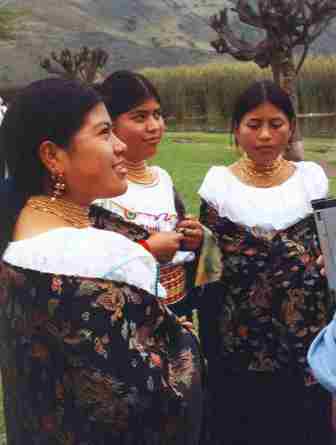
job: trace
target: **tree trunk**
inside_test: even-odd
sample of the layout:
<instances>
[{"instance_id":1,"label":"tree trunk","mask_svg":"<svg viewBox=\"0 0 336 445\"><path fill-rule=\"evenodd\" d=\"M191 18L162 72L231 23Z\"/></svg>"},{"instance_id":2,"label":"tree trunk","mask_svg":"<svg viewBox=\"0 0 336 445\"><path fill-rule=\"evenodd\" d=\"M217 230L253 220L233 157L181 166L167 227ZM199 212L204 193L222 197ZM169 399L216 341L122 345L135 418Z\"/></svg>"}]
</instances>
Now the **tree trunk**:
<instances>
[{"instance_id":1,"label":"tree trunk","mask_svg":"<svg viewBox=\"0 0 336 445\"><path fill-rule=\"evenodd\" d=\"M293 55L288 55L290 56L285 57L281 63L280 72L280 86L287 92L291 99L296 113L298 112L298 99L296 87L296 77L297 77L293 60ZM294 161L302 161L304 158L304 143L301 134L298 121L296 121L296 125L294 134L290 143L284 155L286 159Z\"/></svg>"},{"instance_id":2,"label":"tree trunk","mask_svg":"<svg viewBox=\"0 0 336 445\"><path fill-rule=\"evenodd\" d=\"M278 85L280 85L280 65L278 61L273 61L271 65L271 68L274 82Z\"/></svg>"}]
</instances>

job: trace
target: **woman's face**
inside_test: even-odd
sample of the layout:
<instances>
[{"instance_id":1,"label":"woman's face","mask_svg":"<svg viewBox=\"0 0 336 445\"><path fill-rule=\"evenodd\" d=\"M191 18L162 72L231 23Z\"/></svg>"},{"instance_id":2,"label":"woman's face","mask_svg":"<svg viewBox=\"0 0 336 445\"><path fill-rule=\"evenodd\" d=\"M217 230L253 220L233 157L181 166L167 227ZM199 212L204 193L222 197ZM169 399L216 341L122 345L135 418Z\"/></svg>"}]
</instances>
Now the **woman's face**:
<instances>
[{"instance_id":1,"label":"woman's face","mask_svg":"<svg viewBox=\"0 0 336 445\"><path fill-rule=\"evenodd\" d=\"M127 145L127 149L125 156L128 160L133 162L142 161L153 157L156 153L157 147L161 140L165 129L165 125L161 113L161 108L159 103L154 98L150 98L140 105L127 112L120 115L114 120L113 124L114 133Z\"/></svg>"},{"instance_id":2,"label":"woman's face","mask_svg":"<svg viewBox=\"0 0 336 445\"><path fill-rule=\"evenodd\" d=\"M127 170L124 155L127 147L112 132L112 125L110 117L103 103L100 103L91 110L86 116L82 126L72 139L67 150L62 150L62 156L64 177L67 189L67 195L76 202L86 204L98 198L106 198L121 195L127 190Z\"/></svg>"},{"instance_id":3,"label":"woman's face","mask_svg":"<svg viewBox=\"0 0 336 445\"><path fill-rule=\"evenodd\" d=\"M244 151L250 159L261 165L273 162L287 147L291 136L294 129L287 116L281 110L270 103L268 102L260 105L244 115L239 125L234 131L235 137L238 144Z\"/></svg>"}]
</instances>

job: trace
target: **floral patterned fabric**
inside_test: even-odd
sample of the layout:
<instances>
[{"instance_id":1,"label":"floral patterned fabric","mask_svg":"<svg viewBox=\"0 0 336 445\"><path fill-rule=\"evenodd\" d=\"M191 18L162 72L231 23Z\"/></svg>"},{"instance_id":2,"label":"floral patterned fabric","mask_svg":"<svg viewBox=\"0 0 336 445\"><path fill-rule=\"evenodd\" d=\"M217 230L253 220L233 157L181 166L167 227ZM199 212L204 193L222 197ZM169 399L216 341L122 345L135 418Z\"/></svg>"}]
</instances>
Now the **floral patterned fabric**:
<instances>
[{"instance_id":1,"label":"floral patterned fabric","mask_svg":"<svg viewBox=\"0 0 336 445\"><path fill-rule=\"evenodd\" d=\"M127 221L118 215L97 205L92 205L90 208L90 218L94 227L115 232L125 236L129 239L136 242L142 239L147 239L150 235L148 231L132 222Z\"/></svg>"},{"instance_id":2,"label":"floral patterned fabric","mask_svg":"<svg viewBox=\"0 0 336 445\"><path fill-rule=\"evenodd\" d=\"M314 220L312 215L284 230L264 233L234 223L225 217L219 217L217 211L203 201L201 208L201 221L216 234L222 254L222 276L220 282L207 287L201 302L201 330L206 354L209 360L220 364L221 368L231 373L248 371L276 372L281 371L288 375L302 376L307 386L314 382L306 361L307 350L314 337L327 323L333 310L333 303L328 296L326 279L322 278L316 263L316 258L320 253Z\"/></svg>"},{"instance_id":3,"label":"floral patterned fabric","mask_svg":"<svg viewBox=\"0 0 336 445\"><path fill-rule=\"evenodd\" d=\"M120 216L97 205L92 205L90 209L90 217L94 226L98 228L117 232L136 242L140 240L149 238L150 234L145 228L130 221L126 221ZM194 261L182 263L186 273L186 294L183 299L169 306L174 313L179 316L186 316L191 319L192 309L193 304L192 299L192 293L195 283L196 268L198 264L198 256L199 252L197 252L196 258ZM175 190L175 204L179 220L183 219L185 211L183 202Z\"/></svg>"},{"instance_id":4,"label":"floral patterned fabric","mask_svg":"<svg viewBox=\"0 0 336 445\"><path fill-rule=\"evenodd\" d=\"M192 335L181 326L175 317L153 295L126 284L104 280L51 274L19 268L2 262L0 269L1 356L6 408L9 422L21 419L16 425L9 425L9 443L31 445L111 445L197 444L198 431L194 427L200 423L201 407L201 367L197 343Z\"/></svg>"}]
</instances>

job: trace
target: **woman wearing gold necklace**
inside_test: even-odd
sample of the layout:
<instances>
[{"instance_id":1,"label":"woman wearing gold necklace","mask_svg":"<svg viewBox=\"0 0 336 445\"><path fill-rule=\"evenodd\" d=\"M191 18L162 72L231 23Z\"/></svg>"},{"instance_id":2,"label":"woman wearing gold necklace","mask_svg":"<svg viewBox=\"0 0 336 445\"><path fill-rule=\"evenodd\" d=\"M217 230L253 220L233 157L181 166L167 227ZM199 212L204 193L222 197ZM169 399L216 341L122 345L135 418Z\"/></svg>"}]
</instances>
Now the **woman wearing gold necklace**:
<instances>
[{"instance_id":1,"label":"woman wearing gold necklace","mask_svg":"<svg viewBox=\"0 0 336 445\"><path fill-rule=\"evenodd\" d=\"M201 300L200 319L201 338L209 366L209 382L214 410L212 420L215 443L225 444L294 445L301 443L306 445L329 444L331 439L330 397L314 380L306 360L306 353L316 333L324 327L332 313L325 278L321 277L316 263L319 247L310 200L325 197L328 192L328 181L320 166L312 162L290 162L281 157L295 129L295 114L288 96L274 83L265 81L253 84L238 99L233 112L232 126L235 139L244 156L228 167L220 166L212 167L205 178L199 192L202 200L200 221L215 232L222 255L222 278L219 283L208 286Z\"/></svg>"},{"instance_id":2,"label":"woman wearing gold necklace","mask_svg":"<svg viewBox=\"0 0 336 445\"><path fill-rule=\"evenodd\" d=\"M73 81L58 79L46 79L32 84L21 91L10 106L0 130L1 142L10 178L1 195L1 247L4 252L0 266L0 297L2 380L5 392L8 442L14 444L105 445L198 444L198 428L201 412L200 361L196 340L161 303L167 294L158 281L158 263L143 247L118 233L97 228L95 219L89 216L91 203L98 198L110 198L125 192L127 188L127 172L124 155L126 146L114 136L110 117L98 93Z\"/></svg>"},{"instance_id":3,"label":"woman wearing gold necklace","mask_svg":"<svg viewBox=\"0 0 336 445\"><path fill-rule=\"evenodd\" d=\"M172 180L169 174L160 167L147 165L147 160L155 155L165 129L165 125L161 112L160 98L153 84L140 74L127 71L117 71L109 76L99 88L103 96L114 125L114 133L127 145L126 158L129 187L125 194L109 200L99 201L100 205L116 213L127 222L137 225L142 234L145 230L145 238L140 240L144 247L148 249L161 264L160 273L161 284L165 287L168 293L165 301L176 314L190 316L191 310L186 302L187 288L187 269L191 269L195 256L194 252L200 247L203 234L202 227L197 220L185 217L183 204L176 194Z\"/></svg>"}]
</instances>

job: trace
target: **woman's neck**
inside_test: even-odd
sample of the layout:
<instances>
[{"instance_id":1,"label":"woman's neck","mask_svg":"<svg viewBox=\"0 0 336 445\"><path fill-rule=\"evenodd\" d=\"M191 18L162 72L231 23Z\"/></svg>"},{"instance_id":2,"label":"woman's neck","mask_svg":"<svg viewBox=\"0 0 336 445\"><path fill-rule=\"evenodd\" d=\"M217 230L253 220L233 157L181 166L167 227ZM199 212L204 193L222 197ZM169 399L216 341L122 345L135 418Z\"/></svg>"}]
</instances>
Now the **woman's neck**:
<instances>
[{"instance_id":1,"label":"woman's neck","mask_svg":"<svg viewBox=\"0 0 336 445\"><path fill-rule=\"evenodd\" d=\"M72 200L68 196L53 198L52 196L42 195L37 196L33 196L27 200L26 207L32 208L45 214L53 215L59 218L71 226L78 228L88 227L91 225L89 217L89 206L79 204Z\"/></svg>"},{"instance_id":2,"label":"woman's neck","mask_svg":"<svg viewBox=\"0 0 336 445\"><path fill-rule=\"evenodd\" d=\"M146 160L136 161L132 161L126 160L126 166L128 170L127 176L128 180L134 183L145 185L153 185L157 181L157 176L153 170L147 164Z\"/></svg>"},{"instance_id":3,"label":"woman's neck","mask_svg":"<svg viewBox=\"0 0 336 445\"><path fill-rule=\"evenodd\" d=\"M294 164L286 160L281 156L272 161L263 163L258 163L244 155L244 157L230 167L231 171L245 184L260 188L267 188L281 185L283 183L292 176L296 168Z\"/></svg>"},{"instance_id":4,"label":"woman's neck","mask_svg":"<svg viewBox=\"0 0 336 445\"><path fill-rule=\"evenodd\" d=\"M245 155L243 158L243 162L245 162L246 166L252 170L263 175L270 175L274 174L277 170L284 160L284 159L281 154L280 156L279 156L275 159L267 161L262 162L257 162L254 160Z\"/></svg>"}]
</instances>

